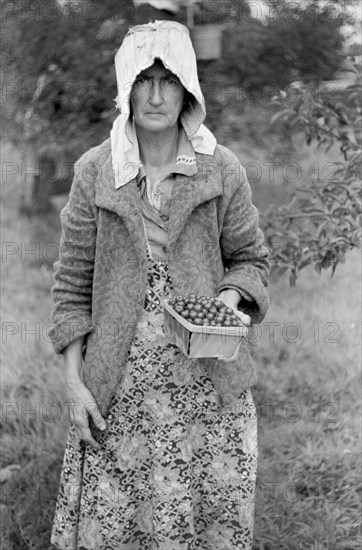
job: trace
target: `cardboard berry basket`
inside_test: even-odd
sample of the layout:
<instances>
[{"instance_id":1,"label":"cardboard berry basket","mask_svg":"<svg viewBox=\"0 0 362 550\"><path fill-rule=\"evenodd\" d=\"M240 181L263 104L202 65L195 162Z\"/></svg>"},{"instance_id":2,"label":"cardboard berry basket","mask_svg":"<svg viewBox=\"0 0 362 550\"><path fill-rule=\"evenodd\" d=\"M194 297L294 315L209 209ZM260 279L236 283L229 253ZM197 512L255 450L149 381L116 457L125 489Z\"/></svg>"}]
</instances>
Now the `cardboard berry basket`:
<instances>
[{"instance_id":1,"label":"cardboard berry basket","mask_svg":"<svg viewBox=\"0 0 362 550\"><path fill-rule=\"evenodd\" d=\"M240 345L242 340L247 335L247 329L242 326L233 327L217 326L202 326L193 324L176 312L167 300L163 300L162 304L164 308L164 331L166 336L172 344L176 345L187 357L194 358L226 358L232 356L233 354Z\"/></svg>"}]
</instances>

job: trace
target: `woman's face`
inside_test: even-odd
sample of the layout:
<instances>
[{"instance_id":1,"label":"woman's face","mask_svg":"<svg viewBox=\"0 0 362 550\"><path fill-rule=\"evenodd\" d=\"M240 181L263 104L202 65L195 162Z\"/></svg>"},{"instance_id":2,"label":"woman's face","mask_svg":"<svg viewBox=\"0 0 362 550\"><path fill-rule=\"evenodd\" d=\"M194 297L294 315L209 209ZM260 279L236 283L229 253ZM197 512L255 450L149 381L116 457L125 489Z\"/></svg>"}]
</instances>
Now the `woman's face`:
<instances>
[{"instance_id":1,"label":"woman's face","mask_svg":"<svg viewBox=\"0 0 362 550\"><path fill-rule=\"evenodd\" d=\"M178 77L164 67L162 63L156 61L153 65L140 73L137 77L133 85L130 98L133 114L136 125L151 132L161 132L177 124L178 118L183 106L184 94L184 89Z\"/></svg>"}]
</instances>

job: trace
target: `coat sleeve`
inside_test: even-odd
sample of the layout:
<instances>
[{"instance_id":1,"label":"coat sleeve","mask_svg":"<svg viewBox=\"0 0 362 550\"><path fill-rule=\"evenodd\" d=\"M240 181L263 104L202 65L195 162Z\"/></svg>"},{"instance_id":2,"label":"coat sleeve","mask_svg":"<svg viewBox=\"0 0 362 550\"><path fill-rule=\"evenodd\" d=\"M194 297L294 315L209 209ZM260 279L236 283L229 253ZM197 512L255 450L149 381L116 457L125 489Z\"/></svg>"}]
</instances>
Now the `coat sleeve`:
<instances>
[{"instance_id":1,"label":"coat sleeve","mask_svg":"<svg viewBox=\"0 0 362 550\"><path fill-rule=\"evenodd\" d=\"M269 297L266 288L268 284L268 278L270 267L268 256L268 250L264 244L264 237L259 225L259 216L258 211L252 203L250 186L248 182L245 170L234 156L240 170L233 172L233 178L238 173L237 181L233 188L233 192L227 203L221 230L220 242L225 270L225 274L216 291L220 292L225 289L232 288L238 291L241 297L238 307L251 316L252 323L260 323L265 316L269 305Z\"/></svg>"},{"instance_id":2,"label":"coat sleeve","mask_svg":"<svg viewBox=\"0 0 362 550\"><path fill-rule=\"evenodd\" d=\"M84 169L80 160L75 166L75 172L68 201L60 215L62 231L60 242L60 252L58 261L54 265L54 284L51 290L53 305L51 316L52 325L49 335L56 353L61 353L68 344L77 338L87 334L92 330L92 291L96 236L96 208L88 196L89 192L86 188L89 184L89 174L84 176Z\"/></svg>"}]
</instances>

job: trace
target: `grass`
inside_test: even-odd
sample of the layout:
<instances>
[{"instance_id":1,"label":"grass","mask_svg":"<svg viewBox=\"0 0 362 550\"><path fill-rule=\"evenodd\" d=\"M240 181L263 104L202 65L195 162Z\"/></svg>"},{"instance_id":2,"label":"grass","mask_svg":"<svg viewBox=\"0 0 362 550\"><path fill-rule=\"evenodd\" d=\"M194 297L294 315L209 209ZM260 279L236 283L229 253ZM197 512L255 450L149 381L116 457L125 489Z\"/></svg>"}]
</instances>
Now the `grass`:
<instances>
[{"instance_id":1,"label":"grass","mask_svg":"<svg viewBox=\"0 0 362 550\"><path fill-rule=\"evenodd\" d=\"M302 273L296 289L289 288L284 280L274 281L271 286L271 308L261 328L259 356L259 381L253 393L259 410L259 428L260 450L255 548L266 550L272 549L349 550L360 548L362 541L360 528L361 500L360 419L361 415L360 344L360 256L355 252L330 280L328 274L319 275L311 270ZM274 322L274 339L271 327Z\"/></svg>"},{"instance_id":2,"label":"grass","mask_svg":"<svg viewBox=\"0 0 362 550\"><path fill-rule=\"evenodd\" d=\"M337 269L333 279L326 273L319 275L309 268L301 273L296 288L290 288L286 277L272 281L270 286L271 306L267 317L260 328L257 358L259 380L253 391L259 414L259 458L254 550L358 550L362 544L360 525L361 510L360 413L361 396L359 335L361 330L360 305L360 255L355 251ZM46 243L57 243L59 238L58 213L50 212L41 219L20 217L17 210L20 190L17 177L13 175L3 187L2 236L3 245L2 330L2 467L20 465L12 478L2 484L1 506L2 518L1 550L50 550L49 538L67 429L67 413L62 407L64 396L61 358L55 355L45 335L51 306L52 265L54 250ZM272 201L280 202L285 195L286 185L279 178L272 186L253 186L261 210ZM11 148L3 147L3 162L15 156ZM302 155L298 158L307 167L316 159ZM234 150L238 153L238 144L233 143ZM35 254L28 252L34 246Z\"/></svg>"}]
</instances>

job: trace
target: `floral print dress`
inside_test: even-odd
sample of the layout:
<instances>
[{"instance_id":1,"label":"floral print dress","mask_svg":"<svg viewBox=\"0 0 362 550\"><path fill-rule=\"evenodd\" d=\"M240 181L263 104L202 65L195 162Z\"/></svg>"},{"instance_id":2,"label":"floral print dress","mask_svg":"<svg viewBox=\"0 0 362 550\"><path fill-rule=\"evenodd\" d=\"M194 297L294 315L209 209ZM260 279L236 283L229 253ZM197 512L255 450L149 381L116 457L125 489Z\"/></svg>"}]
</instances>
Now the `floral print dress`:
<instances>
[{"instance_id":1,"label":"floral print dress","mask_svg":"<svg viewBox=\"0 0 362 550\"><path fill-rule=\"evenodd\" d=\"M252 549L252 540L257 456L257 429L256 412L250 390L243 391L232 409L224 409L201 360L187 358L173 345L167 342L163 332L163 311L160 300L172 294L172 284L165 260L154 261L148 246L148 288L142 316L130 350L125 376L110 404L106 430L99 439L103 450L97 451L80 441L71 424L64 457L51 540L55 547L64 550L217 550Z\"/></svg>"}]
</instances>

